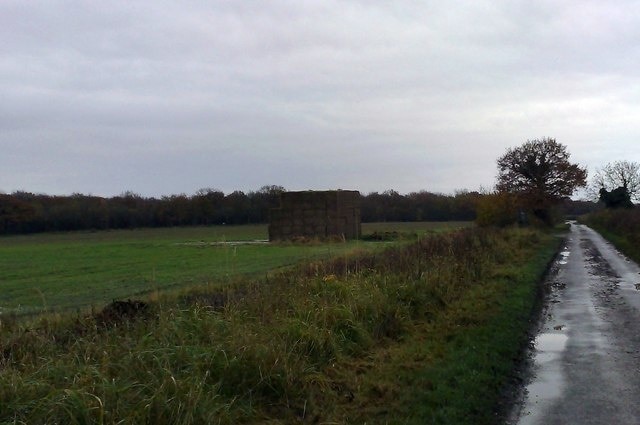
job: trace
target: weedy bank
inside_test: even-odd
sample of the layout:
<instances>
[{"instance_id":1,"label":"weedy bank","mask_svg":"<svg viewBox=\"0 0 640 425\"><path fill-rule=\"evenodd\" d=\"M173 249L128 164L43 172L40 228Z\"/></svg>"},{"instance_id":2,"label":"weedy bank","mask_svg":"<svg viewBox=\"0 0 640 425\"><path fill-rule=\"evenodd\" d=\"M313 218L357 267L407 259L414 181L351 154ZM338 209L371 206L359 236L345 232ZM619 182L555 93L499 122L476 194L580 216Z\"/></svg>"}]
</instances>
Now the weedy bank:
<instances>
[{"instance_id":1,"label":"weedy bank","mask_svg":"<svg viewBox=\"0 0 640 425\"><path fill-rule=\"evenodd\" d=\"M48 315L30 323L4 324L0 332L0 423L198 424L203 423L428 423L473 424L494 423L501 389L509 377L523 343L539 279L559 242L549 236L529 230L498 231L472 228L448 234L431 235L413 243L393 246L383 252L363 252L322 261L311 261L290 270L220 288L187 292L173 298L93 315Z\"/></svg>"},{"instance_id":2,"label":"weedy bank","mask_svg":"<svg viewBox=\"0 0 640 425\"><path fill-rule=\"evenodd\" d=\"M625 254L637 262L640 262L640 210L634 208L632 209L610 209L604 210L581 217L579 221L583 222L596 230L603 236L610 241Z\"/></svg>"}]
</instances>

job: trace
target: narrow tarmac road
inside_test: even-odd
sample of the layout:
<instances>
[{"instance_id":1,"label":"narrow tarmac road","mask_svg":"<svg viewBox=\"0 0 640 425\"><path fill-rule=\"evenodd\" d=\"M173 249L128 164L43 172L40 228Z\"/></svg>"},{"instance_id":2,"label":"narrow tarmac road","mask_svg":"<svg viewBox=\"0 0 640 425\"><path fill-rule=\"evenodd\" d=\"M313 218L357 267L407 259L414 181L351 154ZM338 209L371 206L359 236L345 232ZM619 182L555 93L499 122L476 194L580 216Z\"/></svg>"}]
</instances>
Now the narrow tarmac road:
<instances>
[{"instance_id":1,"label":"narrow tarmac road","mask_svg":"<svg viewBox=\"0 0 640 425\"><path fill-rule=\"evenodd\" d=\"M552 291L540 332L535 341L531 379L526 388L523 402L515 408L509 423L521 425L545 424L640 424L640 267L623 256L597 233L586 226L573 223L566 245L549 276Z\"/></svg>"}]
</instances>

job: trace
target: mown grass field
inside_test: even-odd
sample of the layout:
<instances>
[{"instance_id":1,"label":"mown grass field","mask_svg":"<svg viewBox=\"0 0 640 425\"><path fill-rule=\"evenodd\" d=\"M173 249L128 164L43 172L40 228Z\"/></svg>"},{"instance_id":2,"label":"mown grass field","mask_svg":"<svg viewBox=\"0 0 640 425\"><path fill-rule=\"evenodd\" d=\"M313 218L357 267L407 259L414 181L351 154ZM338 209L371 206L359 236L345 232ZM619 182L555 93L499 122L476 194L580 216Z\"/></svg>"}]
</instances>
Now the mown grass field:
<instances>
[{"instance_id":1,"label":"mown grass field","mask_svg":"<svg viewBox=\"0 0 640 425\"><path fill-rule=\"evenodd\" d=\"M274 424L313 423L494 424L498 419L500 395L527 340L526 335L540 280L561 239L529 229L496 230L471 228L451 233L436 233L410 243L384 244L386 250L361 251L312 261L257 279L242 279L224 288L204 287L150 303L148 308L119 317L76 313L45 315L28 322L9 322L0 327L0 423L138 424L265 423Z\"/></svg>"},{"instance_id":2,"label":"mown grass field","mask_svg":"<svg viewBox=\"0 0 640 425\"><path fill-rule=\"evenodd\" d=\"M221 226L63 233L6 237L0 238L0 312L22 314L38 311L99 306L112 300L160 290L196 285L215 285L228 282L243 276L258 275L305 260L327 258L358 249L373 249L381 244L368 242L291 244L283 243L267 245L237 245L217 244L227 241L267 240L267 225L248 225L244 226ZM464 226L470 223L376 223L363 225L363 233L384 232L399 232L419 235Z\"/></svg>"}]
</instances>

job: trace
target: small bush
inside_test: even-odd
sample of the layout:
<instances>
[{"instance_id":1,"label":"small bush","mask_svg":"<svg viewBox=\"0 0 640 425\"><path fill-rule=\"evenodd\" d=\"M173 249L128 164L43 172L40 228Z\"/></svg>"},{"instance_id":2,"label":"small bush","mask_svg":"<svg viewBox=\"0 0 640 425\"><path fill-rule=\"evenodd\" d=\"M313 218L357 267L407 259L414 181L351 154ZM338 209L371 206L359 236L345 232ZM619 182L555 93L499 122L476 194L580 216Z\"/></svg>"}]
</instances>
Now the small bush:
<instances>
[{"instance_id":1,"label":"small bush","mask_svg":"<svg viewBox=\"0 0 640 425\"><path fill-rule=\"evenodd\" d=\"M497 192L485 195L478 199L476 212L477 214L476 223L480 226L495 226L504 227L518 223L518 213L519 209L517 200L515 196L511 194L502 192Z\"/></svg>"}]
</instances>

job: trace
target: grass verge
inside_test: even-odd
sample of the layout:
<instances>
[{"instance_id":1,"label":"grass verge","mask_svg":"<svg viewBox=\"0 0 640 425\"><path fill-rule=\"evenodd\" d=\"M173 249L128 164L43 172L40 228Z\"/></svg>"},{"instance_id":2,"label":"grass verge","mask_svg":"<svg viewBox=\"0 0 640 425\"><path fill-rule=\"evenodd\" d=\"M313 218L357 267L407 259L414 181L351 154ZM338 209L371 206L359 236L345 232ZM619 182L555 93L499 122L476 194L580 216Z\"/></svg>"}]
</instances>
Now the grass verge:
<instances>
[{"instance_id":1,"label":"grass verge","mask_svg":"<svg viewBox=\"0 0 640 425\"><path fill-rule=\"evenodd\" d=\"M590 214L580 218L580 221L588 225L599 232L600 234L612 243L622 252L630 258L637 262L640 262L640 211L636 208L632 209L605 210Z\"/></svg>"},{"instance_id":2,"label":"grass verge","mask_svg":"<svg viewBox=\"0 0 640 425\"><path fill-rule=\"evenodd\" d=\"M470 424L495 424L505 412L501 404L502 390L511 377L526 342L525 338L539 293L538 285L559 245L556 241L549 240L530 258L497 267L491 279L467 292L441 318L425 331L422 337L426 340L425 345L412 349L426 356L435 352L441 354L428 365L410 373L398 371L407 381L404 386L414 388L405 395L401 423Z\"/></svg>"},{"instance_id":3,"label":"grass verge","mask_svg":"<svg viewBox=\"0 0 640 425\"><path fill-rule=\"evenodd\" d=\"M494 423L497 401L521 348L535 299L536 285L558 243L552 237L528 230L491 231L484 229L466 229L454 233L428 236L412 244L392 247L383 252L362 252L326 261L314 261L290 270L270 275L266 280L249 280L222 289L203 290L156 302L139 313L106 322L98 319L102 316L48 315L30 323L3 324L0 330L0 423L146 423L169 424L226 423Z\"/></svg>"}]
</instances>

